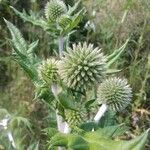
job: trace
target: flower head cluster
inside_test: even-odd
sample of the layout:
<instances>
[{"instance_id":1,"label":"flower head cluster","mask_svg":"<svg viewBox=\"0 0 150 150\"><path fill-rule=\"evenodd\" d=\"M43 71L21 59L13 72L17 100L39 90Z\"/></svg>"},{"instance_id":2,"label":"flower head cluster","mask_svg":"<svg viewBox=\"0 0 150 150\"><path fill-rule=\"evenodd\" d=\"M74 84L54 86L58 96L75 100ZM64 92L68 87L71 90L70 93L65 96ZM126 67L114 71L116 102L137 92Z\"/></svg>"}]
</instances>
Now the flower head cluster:
<instances>
[{"instance_id":1,"label":"flower head cluster","mask_svg":"<svg viewBox=\"0 0 150 150\"><path fill-rule=\"evenodd\" d=\"M132 95L132 91L129 85L128 84L126 79L121 79L116 77L112 77L107 79L103 82L102 82L98 89L98 93L97 98L98 96L99 103L107 104L108 105L110 109L117 111L121 111L123 109L130 103Z\"/></svg>"}]
</instances>

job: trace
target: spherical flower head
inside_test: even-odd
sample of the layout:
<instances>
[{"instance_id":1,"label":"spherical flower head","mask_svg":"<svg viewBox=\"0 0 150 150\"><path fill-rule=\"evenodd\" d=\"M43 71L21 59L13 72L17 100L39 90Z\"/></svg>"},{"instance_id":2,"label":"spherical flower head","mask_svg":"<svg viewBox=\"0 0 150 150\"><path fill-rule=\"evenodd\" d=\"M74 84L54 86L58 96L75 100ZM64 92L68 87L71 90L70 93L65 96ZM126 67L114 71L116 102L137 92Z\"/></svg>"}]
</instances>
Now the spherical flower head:
<instances>
[{"instance_id":1,"label":"spherical flower head","mask_svg":"<svg viewBox=\"0 0 150 150\"><path fill-rule=\"evenodd\" d=\"M128 84L126 79L121 79L116 77L112 77L105 80L105 81L101 83L98 89L98 93L97 98L98 96L99 103L103 104L107 104L109 108L115 111L120 111L126 107L130 103L132 95L132 91L129 85Z\"/></svg>"},{"instance_id":2,"label":"spherical flower head","mask_svg":"<svg viewBox=\"0 0 150 150\"><path fill-rule=\"evenodd\" d=\"M60 73L63 80L68 86L69 87L77 91L85 92L88 89L92 87L99 82L101 82L103 79L105 75L106 69L106 61L104 56L103 55L103 54L99 48L94 48L92 44L90 44L84 43L83 46L80 42L79 44L75 45L74 43L73 48L68 48L64 58L62 58L62 60L60 68Z\"/></svg>"},{"instance_id":3,"label":"spherical flower head","mask_svg":"<svg viewBox=\"0 0 150 150\"><path fill-rule=\"evenodd\" d=\"M86 120L85 119L86 117L85 112L72 110L66 110L65 112L66 120L70 127L73 127L78 126L85 122Z\"/></svg>"},{"instance_id":4,"label":"spherical flower head","mask_svg":"<svg viewBox=\"0 0 150 150\"><path fill-rule=\"evenodd\" d=\"M56 22L56 21L59 17L67 12L67 8L63 1L59 0L51 0L46 4L45 9L45 15L47 19L48 20L52 22Z\"/></svg>"},{"instance_id":5,"label":"spherical flower head","mask_svg":"<svg viewBox=\"0 0 150 150\"><path fill-rule=\"evenodd\" d=\"M44 82L49 84L56 83L58 82L59 78L58 74L58 70L57 65L58 65L58 61L53 58L49 58L51 59L44 60L40 66L39 65L38 71L40 79L44 81Z\"/></svg>"}]
</instances>

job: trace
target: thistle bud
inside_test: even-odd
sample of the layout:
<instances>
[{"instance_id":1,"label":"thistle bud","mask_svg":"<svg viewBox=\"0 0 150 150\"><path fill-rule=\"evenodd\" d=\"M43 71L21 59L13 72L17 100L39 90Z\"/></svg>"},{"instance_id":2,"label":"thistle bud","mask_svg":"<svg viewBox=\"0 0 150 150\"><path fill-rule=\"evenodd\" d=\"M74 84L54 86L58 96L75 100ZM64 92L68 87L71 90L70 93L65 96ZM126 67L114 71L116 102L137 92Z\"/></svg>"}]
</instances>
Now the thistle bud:
<instances>
[{"instance_id":1,"label":"thistle bud","mask_svg":"<svg viewBox=\"0 0 150 150\"><path fill-rule=\"evenodd\" d=\"M58 20L59 25L64 29L65 28L71 23L71 20L69 16L67 15L64 15L60 16L60 18Z\"/></svg>"},{"instance_id":2,"label":"thistle bud","mask_svg":"<svg viewBox=\"0 0 150 150\"><path fill-rule=\"evenodd\" d=\"M48 20L52 22L56 22L56 21L59 17L67 12L67 8L63 1L59 0L51 0L46 4L45 9L45 15L47 19Z\"/></svg>"},{"instance_id":3,"label":"thistle bud","mask_svg":"<svg viewBox=\"0 0 150 150\"><path fill-rule=\"evenodd\" d=\"M98 89L98 95L97 95L99 103L101 104L105 104L111 109L115 111L121 111L123 109L130 103L132 95L132 91L129 85L128 84L126 79L121 79L116 77L112 77L112 78L107 79L103 82L100 85Z\"/></svg>"},{"instance_id":4,"label":"thistle bud","mask_svg":"<svg viewBox=\"0 0 150 150\"><path fill-rule=\"evenodd\" d=\"M58 69L57 67L58 61L53 58L49 58L51 59L44 60L40 66L39 66L38 70L40 79L44 81L46 83L50 84L57 83L59 79L58 73Z\"/></svg>"},{"instance_id":5,"label":"thistle bud","mask_svg":"<svg viewBox=\"0 0 150 150\"><path fill-rule=\"evenodd\" d=\"M67 110L65 111L66 119L66 120L70 127L73 127L78 126L86 121L85 118L85 113L81 111Z\"/></svg>"}]
</instances>

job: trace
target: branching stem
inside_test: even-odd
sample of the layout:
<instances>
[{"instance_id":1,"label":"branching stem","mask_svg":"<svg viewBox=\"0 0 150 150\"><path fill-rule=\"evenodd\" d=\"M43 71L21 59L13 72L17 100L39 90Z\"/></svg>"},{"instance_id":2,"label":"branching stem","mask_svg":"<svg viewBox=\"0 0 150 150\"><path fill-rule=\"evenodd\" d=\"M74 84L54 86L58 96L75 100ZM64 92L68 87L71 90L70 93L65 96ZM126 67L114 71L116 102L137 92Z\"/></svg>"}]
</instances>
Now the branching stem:
<instances>
[{"instance_id":1,"label":"branching stem","mask_svg":"<svg viewBox=\"0 0 150 150\"><path fill-rule=\"evenodd\" d=\"M65 122L63 122L62 118L59 114L58 116L58 111L56 111L57 125L59 131L63 133L65 132L66 133L70 132L70 129L67 123ZM59 36L58 41L59 50L59 54L60 60L63 56L64 48L64 37L63 36ZM62 147L58 147L58 150L63 150L63 148Z\"/></svg>"}]
</instances>

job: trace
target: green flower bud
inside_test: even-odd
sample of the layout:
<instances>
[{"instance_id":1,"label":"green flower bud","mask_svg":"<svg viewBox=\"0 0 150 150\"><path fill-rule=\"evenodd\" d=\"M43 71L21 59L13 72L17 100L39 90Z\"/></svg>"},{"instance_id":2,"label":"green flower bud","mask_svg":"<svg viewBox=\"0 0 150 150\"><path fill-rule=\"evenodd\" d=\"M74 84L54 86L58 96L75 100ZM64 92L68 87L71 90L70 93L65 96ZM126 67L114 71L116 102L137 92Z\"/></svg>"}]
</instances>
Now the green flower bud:
<instances>
[{"instance_id":1,"label":"green flower bud","mask_svg":"<svg viewBox=\"0 0 150 150\"><path fill-rule=\"evenodd\" d=\"M57 83L59 80L58 70L57 65L58 65L58 61L53 58L49 58L51 59L44 60L40 66L39 66L38 70L40 79L44 81L46 83L50 84Z\"/></svg>"},{"instance_id":2,"label":"green flower bud","mask_svg":"<svg viewBox=\"0 0 150 150\"><path fill-rule=\"evenodd\" d=\"M47 19L48 20L52 22L56 22L56 21L59 17L67 12L67 8L63 1L59 0L51 0L46 4L45 9L45 15Z\"/></svg>"},{"instance_id":3,"label":"green flower bud","mask_svg":"<svg viewBox=\"0 0 150 150\"><path fill-rule=\"evenodd\" d=\"M60 18L58 20L59 25L64 29L65 28L71 23L71 20L69 16L67 15L64 15L60 16Z\"/></svg>"},{"instance_id":4,"label":"green flower bud","mask_svg":"<svg viewBox=\"0 0 150 150\"><path fill-rule=\"evenodd\" d=\"M99 103L108 105L109 108L115 111L121 111L123 109L130 103L132 95L132 91L129 85L128 84L126 79L121 79L116 77L112 77L112 78L107 79L103 82L100 85L98 89L98 95L97 95Z\"/></svg>"},{"instance_id":5,"label":"green flower bud","mask_svg":"<svg viewBox=\"0 0 150 150\"><path fill-rule=\"evenodd\" d=\"M69 87L77 91L85 92L87 89L92 87L99 82L101 82L103 79L105 75L106 71L106 61L104 56L103 55L103 54L99 48L93 48L93 45L91 44L84 43L83 46L80 42L78 45L74 44L72 49L70 48L68 48L64 58L62 58L62 60L60 64L60 69L59 71L63 80L68 86Z\"/></svg>"},{"instance_id":6,"label":"green flower bud","mask_svg":"<svg viewBox=\"0 0 150 150\"><path fill-rule=\"evenodd\" d=\"M67 110L65 112L66 120L70 127L73 127L78 126L86 121L85 119L86 117L85 113L82 111Z\"/></svg>"}]
</instances>

